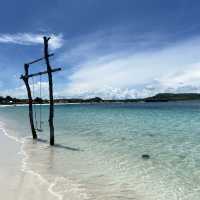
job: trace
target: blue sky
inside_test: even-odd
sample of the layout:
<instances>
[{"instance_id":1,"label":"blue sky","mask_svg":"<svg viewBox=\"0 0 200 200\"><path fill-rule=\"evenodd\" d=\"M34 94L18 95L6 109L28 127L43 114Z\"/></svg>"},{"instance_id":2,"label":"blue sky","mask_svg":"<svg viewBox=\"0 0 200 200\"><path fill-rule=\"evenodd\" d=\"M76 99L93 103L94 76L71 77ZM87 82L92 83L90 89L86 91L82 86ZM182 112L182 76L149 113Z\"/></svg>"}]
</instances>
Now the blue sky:
<instances>
[{"instance_id":1,"label":"blue sky","mask_svg":"<svg viewBox=\"0 0 200 200\"><path fill-rule=\"evenodd\" d=\"M51 46L51 51L56 53L51 64L56 67L62 67L63 71L55 74L54 78L55 96L60 97L88 97L99 96L105 98L131 98L149 96L161 92L200 92L200 30L199 15L200 2L196 0L127 0L71 0L39 1L10 0L1 2L0 13L0 95L11 95L21 97L27 96L23 83L19 78L23 70L23 64L42 55L42 35L52 35ZM43 96L47 95L47 78L42 78ZM32 72L45 69L44 63L32 66ZM38 79L35 79L36 91L39 87Z\"/></svg>"}]
</instances>

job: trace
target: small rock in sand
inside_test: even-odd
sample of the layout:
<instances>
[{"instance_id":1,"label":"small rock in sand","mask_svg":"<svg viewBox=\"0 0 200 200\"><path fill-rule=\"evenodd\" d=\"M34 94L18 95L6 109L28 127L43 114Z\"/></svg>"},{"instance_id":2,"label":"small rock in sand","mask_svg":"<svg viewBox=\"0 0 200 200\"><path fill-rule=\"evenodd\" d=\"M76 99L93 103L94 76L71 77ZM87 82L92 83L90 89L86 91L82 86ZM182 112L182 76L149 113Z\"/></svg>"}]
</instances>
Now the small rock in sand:
<instances>
[{"instance_id":1,"label":"small rock in sand","mask_svg":"<svg viewBox=\"0 0 200 200\"><path fill-rule=\"evenodd\" d=\"M150 155L146 154L143 154L142 157L144 159L150 159Z\"/></svg>"}]
</instances>

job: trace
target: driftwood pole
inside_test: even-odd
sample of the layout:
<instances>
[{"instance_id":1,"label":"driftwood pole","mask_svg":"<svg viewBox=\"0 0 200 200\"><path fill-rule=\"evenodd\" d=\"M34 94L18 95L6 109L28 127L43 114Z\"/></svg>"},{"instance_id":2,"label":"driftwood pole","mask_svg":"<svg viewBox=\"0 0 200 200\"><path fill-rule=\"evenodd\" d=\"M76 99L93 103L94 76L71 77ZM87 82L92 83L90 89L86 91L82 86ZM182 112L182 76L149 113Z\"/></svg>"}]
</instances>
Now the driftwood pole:
<instances>
[{"instance_id":1,"label":"driftwood pole","mask_svg":"<svg viewBox=\"0 0 200 200\"><path fill-rule=\"evenodd\" d=\"M49 109L49 120L50 136L50 145L54 145L54 125L53 121L54 115L54 107L53 92L53 88L52 75L52 71L49 60L48 47L48 42L50 38L49 37L47 38L48 37L43 37L44 41L44 57L46 62L47 68L48 77L49 83L49 98L50 102Z\"/></svg>"},{"instance_id":2,"label":"driftwood pole","mask_svg":"<svg viewBox=\"0 0 200 200\"><path fill-rule=\"evenodd\" d=\"M29 84L29 78L32 77L39 76L43 75L48 74L49 86L49 119L50 137L50 145L54 145L54 120L53 122L54 116L54 107L53 90L53 86L52 73L56 72L61 70L61 68L56 68L52 69L50 64L49 57L53 56L55 54L49 54L48 51L48 42L50 39L50 37L43 37L44 41L44 56L40 58L26 64L24 64L25 75L21 75L21 80L22 78L26 86L29 102L29 114L30 122L33 138L33 139L37 139L37 136L36 131L40 131L37 128L35 129L33 117L33 108L32 104L33 100L32 99L31 90ZM45 60L47 68L45 71L29 74L29 65L34 64L38 62L43 60L44 59Z\"/></svg>"},{"instance_id":3,"label":"driftwood pole","mask_svg":"<svg viewBox=\"0 0 200 200\"><path fill-rule=\"evenodd\" d=\"M33 139L37 139L37 136L36 131L34 126L33 115L33 110L32 101L33 103L32 99L31 90L29 85L28 76L29 66L28 64L24 64L25 76L20 77L23 79L23 80L25 84L27 91L28 98L29 108L29 119L32 133Z\"/></svg>"}]
</instances>

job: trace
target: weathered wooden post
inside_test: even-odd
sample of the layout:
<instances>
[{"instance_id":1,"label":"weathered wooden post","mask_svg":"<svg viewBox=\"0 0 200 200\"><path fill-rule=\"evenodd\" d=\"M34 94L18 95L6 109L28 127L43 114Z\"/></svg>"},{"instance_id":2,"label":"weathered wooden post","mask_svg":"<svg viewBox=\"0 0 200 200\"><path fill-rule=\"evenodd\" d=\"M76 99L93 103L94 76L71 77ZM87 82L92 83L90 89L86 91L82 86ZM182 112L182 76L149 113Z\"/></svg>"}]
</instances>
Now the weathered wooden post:
<instances>
[{"instance_id":1,"label":"weathered wooden post","mask_svg":"<svg viewBox=\"0 0 200 200\"><path fill-rule=\"evenodd\" d=\"M25 74L23 75L21 75L21 80L22 78L26 86L29 102L29 114L30 122L32 133L34 139L37 139L37 136L36 131L39 131L39 129L35 128L34 124L33 115L32 99L31 90L29 84L29 78L31 77L40 76L46 74L48 74L49 86L49 119L50 137L50 145L54 145L54 125L53 121L54 117L54 107L53 90L53 86L52 73L62 70L59 68L52 69L49 61L49 57L53 56L55 54L49 54L48 51L48 42L50 39L50 37L43 37L44 41L44 56L29 63L24 65ZM29 73L29 65L36 63L43 60L45 60L47 68L46 70L41 72L30 74Z\"/></svg>"},{"instance_id":2,"label":"weathered wooden post","mask_svg":"<svg viewBox=\"0 0 200 200\"><path fill-rule=\"evenodd\" d=\"M29 72L29 66L28 64L24 64L25 76L21 76L21 78L24 82L27 90L28 99L29 107L29 119L32 133L33 139L37 139L37 136L36 131L34 126L33 115L33 108L32 104L33 100L32 99L31 90L29 85L28 74L29 76L28 70Z\"/></svg>"},{"instance_id":3,"label":"weathered wooden post","mask_svg":"<svg viewBox=\"0 0 200 200\"><path fill-rule=\"evenodd\" d=\"M49 120L50 136L50 145L54 145L54 125L53 121L54 115L54 108L53 91L52 75L52 71L49 60L48 47L48 42L50 38L45 37L43 38L44 40L44 57L46 62L48 75L49 85L49 98L50 102L49 109Z\"/></svg>"}]
</instances>

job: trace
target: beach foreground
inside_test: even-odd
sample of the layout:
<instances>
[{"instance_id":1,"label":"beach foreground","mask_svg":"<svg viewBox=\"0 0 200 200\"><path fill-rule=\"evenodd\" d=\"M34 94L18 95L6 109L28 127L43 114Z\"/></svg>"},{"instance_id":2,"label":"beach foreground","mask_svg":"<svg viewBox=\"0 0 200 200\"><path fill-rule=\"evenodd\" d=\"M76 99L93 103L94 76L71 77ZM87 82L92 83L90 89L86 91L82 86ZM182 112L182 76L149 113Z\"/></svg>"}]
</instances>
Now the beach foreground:
<instances>
[{"instance_id":1,"label":"beach foreground","mask_svg":"<svg viewBox=\"0 0 200 200\"><path fill-rule=\"evenodd\" d=\"M199 200L200 192L200 159L200 137L199 132L200 106L199 102L173 102L169 103L125 104L95 105L59 105L55 106L56 145L53 147L49 146L48 117L48 106L43 105L44 131L39 134L40 141L34 142L31 137L27 115L27 107L23 106L11 107L0 107L0 120L1 124L0 141L0 163L1 167L0 174L0 190L1 198L10 200L15 199L23 200L27 199L40 200L56 199L61 200L125 200L129 199L140 200ZM149 155L149 159L142 158L144 154Z\"/></svg>"},{"instance_id":2,"label":"beach foreground","mask_svg":"<svg viewBox=\"0 0 200 200\"><path fill-rule=\"evenodd\" d=\"M18 143L11 137L5 135L4 131L0 130L0 158L1 156L0 165L1 166L0 173L0 194L1 199L12 200L28 200L26 199L33 200L45 199L54 200L56 196L52 194L48 191L50 185L41 180L41 179L38 175L34 174L30 171L29 172L24 169L25 161L25 156L22 148L22 144Z\"/></svg>"}]
</instances>

